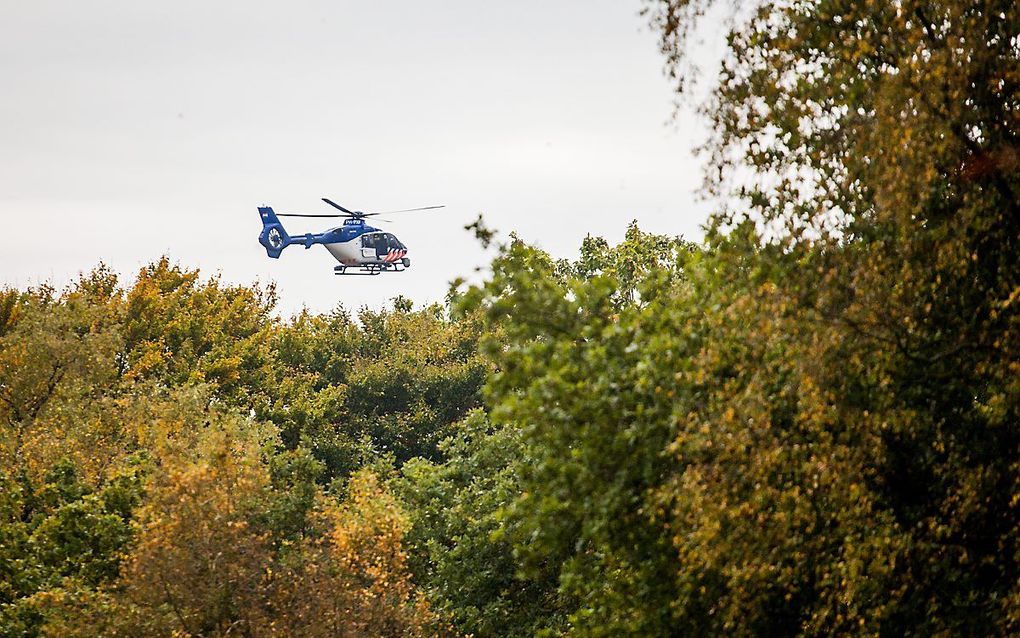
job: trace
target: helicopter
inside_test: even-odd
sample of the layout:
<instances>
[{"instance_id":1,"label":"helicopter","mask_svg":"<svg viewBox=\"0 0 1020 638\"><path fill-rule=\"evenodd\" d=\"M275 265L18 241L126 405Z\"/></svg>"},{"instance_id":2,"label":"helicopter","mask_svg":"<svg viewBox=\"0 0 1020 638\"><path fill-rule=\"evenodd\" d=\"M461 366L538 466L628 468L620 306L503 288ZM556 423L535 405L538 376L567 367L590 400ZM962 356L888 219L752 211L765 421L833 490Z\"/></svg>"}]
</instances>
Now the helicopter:
<instances>
[{"instance_id":1,"label":"helicopter","mask_svg":"<svg viewBox=\"0 0 1020 638\"><path fill-rule=\"evenodd\" d=\"M410 267L410 260L407 256L407 247L392 234L366 224L366 218L387 214L437 209L445 206L432 206L381 212L352 211L326 198L321 198L325 203L339 210L340 214L317 214L275 213L270 206L257 207L264 226L258 240L265 248L270 258L277 259L287 246L300 243L307 249L316 244L322 244L341 263L333 268L336 275L377 275L383 272L400 272ZM344 218L342 225L320 233L309 233L291 236L287 233L279 219L281 217Z\"/></svg>"}]
</instances>

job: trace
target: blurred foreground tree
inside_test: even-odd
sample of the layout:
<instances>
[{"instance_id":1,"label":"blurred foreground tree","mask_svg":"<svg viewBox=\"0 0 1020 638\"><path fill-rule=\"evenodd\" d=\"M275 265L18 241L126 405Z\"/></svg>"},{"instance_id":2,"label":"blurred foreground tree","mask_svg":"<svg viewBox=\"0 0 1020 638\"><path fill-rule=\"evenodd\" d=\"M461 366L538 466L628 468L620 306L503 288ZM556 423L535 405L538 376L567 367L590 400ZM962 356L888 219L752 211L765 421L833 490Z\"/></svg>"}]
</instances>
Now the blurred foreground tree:
<instances>
[{"instance_id":1,"label":"blurred foreground tree","mask_svg":"<svg viewBox=\"0 0 1020 638\"><path fill-rule=\"evenodd\" d=\"M732 391L716 392L704 422L717 426L729 409L741 428L761 419L738 395L764 403L779 379L784 379L788 415L765 431L776 437L784 420L811 430L805 460L836 486L851 475L856 517L874 522L870 529L857 522L859 542L817 548L835 561L840 550L849 556L815 575L804 574L787 606L807 632L844 629L857 620L884 632L1000 634L1020 631L1018 476L1020 472L1020 367L1020 64L1020 6L1005 0L955 1L753 3L736 23L713 103L706 109L715 125L710 186L720 196L734 191L744 202L716 221L719 229L751 219L763 230L755 244L770 247L755 260L769 270L764 290L733 301L732 331L758 317L778 317L759 338L763 351L747 348L721 372L741 371ZM668 0L651 4L670 61L681 61L692 18L712 2ZM708 495L706 502L776 503L778 492L767 498L756 491ZM780 375L759 363L774 343L792 345ZM817 480L786 475L779 481L788 497L801 497ZM732 616L748 621L743 601L733 598Z\"/></svg>"},{"instance_id":2,"label":"blurred foreground tree","mask_svg":"<svg viewBox=\"0 0 1020 638\"><path fill-rule=\"evenodd\" d=\"M525 572L556 564L569 635L807 635L857 633L902 635L1011 634L1020 630L1018 478L1020 474L1020 313L1020 164L1017 160L1020 104L1020 12L1012 2L818 2L754 3L737 12L723 69L708 113L715 126L709 192L734 199L710 224L706 249L683 263L681 278L653 267L629 296L620 270L587 279L579 270L554 270L548 257L515 241L503 249L488 283L464 295L505 331L488 349L498 368L487 384L495 425L521 431L520 491L503 525ZM649 4L672 62L681 61L692 23L712 2L668 0Z\"/></svg>"}]
</instances>

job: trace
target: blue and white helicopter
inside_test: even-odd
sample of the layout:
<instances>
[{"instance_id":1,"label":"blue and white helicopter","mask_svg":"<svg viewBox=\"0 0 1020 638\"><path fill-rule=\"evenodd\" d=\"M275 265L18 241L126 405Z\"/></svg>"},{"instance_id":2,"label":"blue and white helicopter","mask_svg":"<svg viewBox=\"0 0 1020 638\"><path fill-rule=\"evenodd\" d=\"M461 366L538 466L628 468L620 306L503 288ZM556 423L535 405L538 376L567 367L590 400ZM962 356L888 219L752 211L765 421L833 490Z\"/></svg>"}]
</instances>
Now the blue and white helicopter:
<instances>
[{"instance_id":1,"label":"blue and white helicopter","mask_svg":"<svg viewBox=\"0 0 1020 638\"><path fill-rule=\"evenodd\" d=\"M401 272L410 266L410 260L407 256L407 247L392 234L370 226L364 222L366 218L386 214L437 209L445 206L435 206L380 212L351 211L326 198L321 198L324 202L341 211L341 214L277 214L268 206L258 208L264 226L258 241L265 247L269 257L276 259L288 245L301 244L307 249L316 244L322 244L341 263L333 269L336 275L377 275L384 271ZM278 217L346 218L342 225L323 232L291 236L284 228Z\"/></svg>"}]
</instances>

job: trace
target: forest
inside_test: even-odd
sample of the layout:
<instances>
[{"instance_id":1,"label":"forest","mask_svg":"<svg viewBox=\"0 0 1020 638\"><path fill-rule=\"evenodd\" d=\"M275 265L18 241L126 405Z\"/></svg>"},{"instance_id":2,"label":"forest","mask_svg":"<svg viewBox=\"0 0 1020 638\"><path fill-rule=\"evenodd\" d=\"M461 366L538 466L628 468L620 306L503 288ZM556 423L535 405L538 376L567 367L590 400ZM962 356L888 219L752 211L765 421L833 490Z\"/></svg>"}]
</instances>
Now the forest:
<instances>
[{"instance_id":1,"label":"forest","mask_svg":"<svg viewBox=\"0 0 1020 638\"><path fill-rule=\"evenodd\" d=\"M719 203L700 241L648 233L632 222L618 244L590 235L568 260L476 223L478 240L497 249L482 282L453 282L445 301L422 306L399 296L385 308L280 317L273 285L234 285L162 256L134 274L97 264L65 288L0 289L0 637L528 636L980 636L1020 634L1020 5L1010 0L821 0L737 4L719 76L697 76L688 51L712 0L648 0L644 5L680 100L690 95L692 77L712 88L702 113L711 124L705 192Z\"/></svg>"}]
</instances>

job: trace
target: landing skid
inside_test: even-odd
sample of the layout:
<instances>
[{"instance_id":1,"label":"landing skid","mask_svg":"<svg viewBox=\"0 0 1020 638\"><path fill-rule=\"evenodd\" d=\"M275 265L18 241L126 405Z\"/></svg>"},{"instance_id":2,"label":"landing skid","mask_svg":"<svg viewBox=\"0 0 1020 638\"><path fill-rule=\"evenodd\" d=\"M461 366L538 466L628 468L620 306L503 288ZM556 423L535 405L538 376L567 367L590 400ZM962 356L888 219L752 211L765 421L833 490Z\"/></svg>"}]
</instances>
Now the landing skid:
<instances>
[{"instance_id":1,"label":"landing skid","mask_svg":"<svg viewBox=\"0 0 1020 638\"><path fill-rule=\"evenodd\" d=\"M357 266L351 266L339 265L334 267L334 275L359 276L372 276L377 275L384 271L395 272L401 272L407 269L407 266L399 262L393 263L385 263L369 264Z\"/></svg>"}]
</instances>

